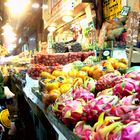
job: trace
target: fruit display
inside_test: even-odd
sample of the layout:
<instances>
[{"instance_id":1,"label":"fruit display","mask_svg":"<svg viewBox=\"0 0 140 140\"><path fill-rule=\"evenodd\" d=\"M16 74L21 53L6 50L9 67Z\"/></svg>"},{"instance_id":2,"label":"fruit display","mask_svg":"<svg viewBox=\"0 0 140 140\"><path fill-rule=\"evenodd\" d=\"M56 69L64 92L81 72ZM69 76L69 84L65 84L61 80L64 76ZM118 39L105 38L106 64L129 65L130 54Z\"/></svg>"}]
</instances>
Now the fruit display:
<instances>
[{"instance_id":1,"label":"fruit display","mask_svg":"<svg viewBox=\"0 0 140 140\"><path fill-rule=\"evenodd\" d=\"M42 52L44 53L37 53L34 57L32 61L32 63L34 62L36 64L44 64L46 66L55 66L57 64L63 65L76 61L80 60L80 61L82 60L83 61L88 57L92 55L94 56L96 54L93 52L77 52L61 53L57 53L49 54Z\"/></svg>"},{"instance_id":2,"label":"fruit display","mask_svg":"<svg viewBox=\"0 0 140 140\"><path fill-rule=\"evenodd\" d=\"M59 54L37 54L34 58L35 64L30 64L28 71L29 76L33 78L39 77L39 89L42 95L42 100L46 109L50 104L51 111L59 120L69 128L82 140L122 140L127 138L132 137L132 132L135 139L140 132L136 130L135 126L139 127L140 121L139 117L140 115L140 72L139 68L135 69L131 68L127 71L127 61L123 59L118 60L113 58L109 58L106 60L99 63L97 57L88 55L91 53L83 52L75 53L74 52L63 55L63 53ZM43 63L42 66L38 63ZM137 133L133 130L135 130L139 133ZM130 131L131 128L134 129ZM127 135L125 133L128 131Z\"/></svg>"},{"instance_id":3,"label":"fruit display","mask_svg":"<svg viewBox=\"0 0 140 140\"><path fill-rule=\"evenodd\" d=\"M45 105L47 106L51 103L55 102L55 100L63 94L65 94L69 92L74 88L78 86L80 86L84 88L84 90L86 90L92 93L100 95L98 93L98 92L102 92L100 94L106 95L107 92L102 91L107 89L112 88L121 81L122 81L123 76L121 76L120 72L115 69L115 65L114 63L119 61L120 60L113 59L111 58L101 63L96 64L92 66L88 63L87 64L85 63L88 62L88 59L93 62L95 61L96 63L97 59L95 56L89 56L86 60L86 62L78 61L75 61L64 66L58 64L57 66L46 66L42 64L31 64L28 69L28 75L34 79L42 79L39 85L40 85L40 92L43 92L43 98L42 96ZM111 66L110 65L107 69L105 64L108 64L109 62ZM82 94L82 97L87 96ZM116 95L114 92L112 95ZM81 53L79 53L80 57ZM116 89L112 90L112 92ZM49 97L54 96L51 98ZM41 57L43 56L42 54ZM113 71L112 69L113 66Z\"/></svg>"},{"instance_id":4,"label":"fruit display","mask_svg":"<svg viewBox=\"0 0 140 140\"><path fill-rule=\"evenodd\" d=\"M29 76L33 78L34 79L38 78L39 77L41 72L46 70L46 67L43 65L37 64L33 64L29 66L28 71Z\"/></svg>"},{"instance_id":5,"label":"fruit display","mask_svg":"<svg viewBox=\"0 0 140 140\"><path fill-rule=\"evenodd\" d=\"M64 94L59 97L52 106L52 110L57 117L69 128L73 128L73 132L82 140L116 140L135 139L139 139L140 131L136 129L140 126L140 118L139 120L140 112L140 81L139 76L140 72L138 69L137 71L133 70L133 71L127 73L123 75L119 73L114 72L103 74L97 81L93 78L88 76L89 75L84 76L83 84L76 84L76 86L71 86L71 90ZM81 70L84 68L85 73L87 69L83 67ZM75 78L78 74L72 76Z\"/></svg>"},{"instance_id":6,"label":"fruit display","mask_svg":"<svg viewBox=\"0 0 140 140\"><path fill-rule=\"evenodd\" d=\"M75 61L79 61L77 60L81 61L82 55L82 53L80 52L73 52L69 53L68 59L68 63L71 63Z\"/></svg>"},{"instance_id":7,"label":"fruit display","mask_svg":"<svg viewBox=\"0 0 140 140\"><path fill-rule=\"evenodd\" d=\"M122 80L122 76L115 73L109 73L105 75L100 78L97 82L96 86L96 90L99 91L105 90L105 89L114 87L114 86Z\"/></svg>"}]
</instances>

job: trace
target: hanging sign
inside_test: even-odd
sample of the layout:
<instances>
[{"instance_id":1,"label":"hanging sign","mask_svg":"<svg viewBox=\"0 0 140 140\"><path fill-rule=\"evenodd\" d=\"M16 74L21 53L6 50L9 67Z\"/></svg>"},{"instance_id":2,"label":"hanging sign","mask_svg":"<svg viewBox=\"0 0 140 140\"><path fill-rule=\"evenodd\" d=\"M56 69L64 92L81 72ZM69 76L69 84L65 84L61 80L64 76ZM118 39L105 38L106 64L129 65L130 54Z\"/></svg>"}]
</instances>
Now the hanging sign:
<instances>
[{"instance_id":1,"label":"hanging sign","mask_svg":"<svg viewBox=\"0 0 140 140\"><path fill-rule=\"evenodd\" d=\"M103 9L104 17L106 20L110 20L114 18L119 17L122 7L122 0L103 0Z\"/></svg>"}]
</instances>

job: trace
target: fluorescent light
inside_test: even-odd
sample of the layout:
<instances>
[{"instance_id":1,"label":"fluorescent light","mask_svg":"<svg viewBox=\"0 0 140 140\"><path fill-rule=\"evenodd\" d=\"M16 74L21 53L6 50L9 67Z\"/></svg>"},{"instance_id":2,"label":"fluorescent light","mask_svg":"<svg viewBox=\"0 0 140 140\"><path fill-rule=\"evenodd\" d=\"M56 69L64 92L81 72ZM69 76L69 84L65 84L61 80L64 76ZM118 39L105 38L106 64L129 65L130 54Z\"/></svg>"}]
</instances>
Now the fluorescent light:
<instances>
[{"instance_id":1,"label":"fluorescent light","mask_svg":"<svg viewBox=\"0 0 140 140\"><path fill-rule=\"evenodd\" d=\"M63 16L62 19L64 22L69 22L73 20L73 17L69 15L65 15L67 16Z\"/></svg>"},{"instance_id":2,"label":"fluorescent light","mask_svg":"<svg viewBox=\"0 0 140 140\"><path fill-rule=\"evenodd\" d=\"M41 6L37 3L33 3L32 5L33 6L31 7L36 9L40 7Z\"/></svg>"}]
</instances>

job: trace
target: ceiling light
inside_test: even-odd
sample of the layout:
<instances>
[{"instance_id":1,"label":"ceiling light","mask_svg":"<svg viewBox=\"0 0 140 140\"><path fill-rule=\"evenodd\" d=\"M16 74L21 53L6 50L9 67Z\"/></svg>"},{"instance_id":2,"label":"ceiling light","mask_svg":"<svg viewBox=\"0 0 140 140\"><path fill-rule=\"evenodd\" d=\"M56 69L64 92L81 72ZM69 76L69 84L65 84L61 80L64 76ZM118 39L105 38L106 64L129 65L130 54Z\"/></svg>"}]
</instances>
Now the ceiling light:
<instances>
[{"instance_id":1,"label":"ceiling light","mask_svg":"<svg viewBox=\"0 0 140 140\"><path fill-rule=\"evenodd\" d=\"M63 16L62 19L64 22L69 22L73 20L73 17L69 15L65 15L67 16Z\"/></svg>"},{"instance_id":2,"label":"ceiling light","mask_svg":"<svg viewBox=\"0 0 140 140\"><path fill-rule=\"evenodd\" d=\"M26 7L30 2L29 0L7 0L9 1L5 3L5 7L6 5L9 9L11 13L11 14L15 15L19 15L23 13Z\"/></svg>"},{"instance_id":3,"label":"ceiling light","mask_svg":"<svg viewBox=\"0 0 140 140\"><path fill-rule=\"evenodd\" d=\"M31 7L36 9L40 7L41 6L37 3L33 3L32 5L33 6Z\"/></svg>"}]
</instances>

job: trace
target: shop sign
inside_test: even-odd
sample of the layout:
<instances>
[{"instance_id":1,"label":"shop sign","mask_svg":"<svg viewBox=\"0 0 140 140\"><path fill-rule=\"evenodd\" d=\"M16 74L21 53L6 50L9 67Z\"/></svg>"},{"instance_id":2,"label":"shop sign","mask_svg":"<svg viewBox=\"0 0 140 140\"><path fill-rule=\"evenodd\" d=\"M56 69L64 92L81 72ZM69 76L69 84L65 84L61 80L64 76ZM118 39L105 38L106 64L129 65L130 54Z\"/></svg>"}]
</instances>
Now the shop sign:
<instances>
[{"instance_id":1,"label":"shop sign","mask_svg":"<svg viewBox=\"0 0 140 140\"><path fill-rule=\"evenodd\" d=\"M104 17L106 20L110 20L114 18L119 17L120 14L122 9L122 0L103 0L103 7Z\"/></svg>"}]
</instances>

